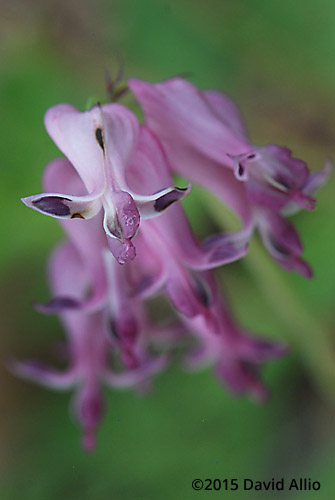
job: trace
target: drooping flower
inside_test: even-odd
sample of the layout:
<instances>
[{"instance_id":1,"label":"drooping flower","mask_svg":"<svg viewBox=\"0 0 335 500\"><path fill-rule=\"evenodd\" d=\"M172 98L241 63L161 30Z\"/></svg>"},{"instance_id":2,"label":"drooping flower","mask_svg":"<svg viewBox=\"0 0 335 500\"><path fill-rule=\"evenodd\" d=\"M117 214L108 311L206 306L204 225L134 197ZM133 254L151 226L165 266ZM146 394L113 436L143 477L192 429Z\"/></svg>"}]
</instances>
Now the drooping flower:
<instances>
[{"instance_id":1,"label":"drooping flower","mask_svg":"<svg viewBox=\"0 0 335 500\"><path fill-rule=\"evenodd\" d=\"M133 288L135 293L143 297L151 296L164 287L176 307L187 316L193 316L205 313L207 305L206 285L201 278L198 271L214 268L233 261L245 255L247 246L243 239L232 234L220 235L202 244L198 243L193 235L183 210L179 204L175 204L158 219L147 220L143 222L136 238L138 259L127 266L126 270L129 282ZM157 190L171 182L170 176L163 150L152 147L156 139L146 127L142 127L138 149L135 155L135 160L127 172L127 179L130 186L134 191L144 193ZM156 150L156 156L149 161L145 149Z\"/></svg>"},{"instance_id":2,"label":"drooping flower","mask_svg":"<svg viewBox=\"0 0 335 500\"><path fill-rule=\"evenodd\" d=\"M74 220L58 219L78 255L87 276L86 292L82 298L74 297L70 294L72 287L64 287L64 295L57 295L46 305L37 305L40 312L55 313L68 309L84 309L88 312L103 308L106 304L108 297L108 291L106 271L104 260L104 253L107 248L107 238L102 226L102 213L100 212L97 216L86 221L78 217ZM69 161L65 158L58 158L49 163L45 169L43 180L44 189L55 193L70 192L79 197L86 190L81 179ZM53 280L50 276L50 285L53 290Z\"/></svg>"},{"instance_id":3,"label":"drooping flower","mask_svg":"<svg viewBox=\"0 0 335 500\"><path fill-rule=\"evenodd\" d=\"M142 336L141 343L133 347L137 362L135 366L127 367L121 371L113 367L111 357L118 349L117 343L110 334L110 315L108 307L95 312L90 312L80 309L69 308L64 304L64 309L61 316L68 338L68 346L70 362L69 367L64 371L53 369L35 361L13 362L11 368L16 374L48 387L58 390L66 390L74 387L76 392L72 406L73 412L83 429L83 446L88 451L93 450L95 445L95 434L103 415L105 405L101 385L101 381L116 389L128 388L140 388L142 384L146 385L148 379L165 367L167 359L164 355L153 357L148 351L146 335ZM75 301L82 304L89 281L89 275L86 271L84 263L73 244L66 243L56 249L50 262L50 275L53 292L56 297L70 296Z\"/></svg>"},{"instance_id":4,"label":"drooping flower","mask_svg":"<svg viewBox=\"0 0 335 500\"><path fill-rule=\"evenodd\" d=\"M197 338L199 347L185 357L185 366L189 369L194 369L208 365L214 365L216 376L233 394L240 396L248 393L258 400L263 400L267 395L267 391L260 379L261 366L265 363L279 358L287 353L287 347L282 343L255 337L241 328L233 317L225 297L220 296L219 290L214 278L207 272L206 279L212 299L207 312L216 319L211 321L209 326L208 320L200 315L192 318L180 317L189 332Z\"/></svg>"},{"instance_id":5,"label":"drooping flower","mask_svg":"<svg viewBox=\"0 0 335 500\"><path fill-rule=\"evenodd\" d=\"M191 187L181 189L166 186L158 193L139 196L131 192L125 180L125 172L132 160L137 146L140 128L136 116L124 106L117 104L96 105L89 111L82 113L70 105L62 104L49 109L45 116L45 123L48 133L76 170L83 181L86 191L79 196L71 194L63 194L56 191L27 197L22 200L26 205L42 213L63 219L89 219L96 216L103 207L104 213L103 226L108 238L109 248L121 265L135 257L135 249L131 240L137 232L141 218L149 218L157 216L170 204L185 197ZM149 157L156 154L147 149L146 153Z\"/></svg>"},{"instance_id":6,"label":"drooping flower","mask_svg":"<svg viewBox=\"0 0 335 500\"><path fill-rule=\"evenodd\" d=\"M130 80L129 85L143 109L146 124L158 137L166 152L169 166L176 172L211 191L229 207L241 219L242 229L235 238L248 243L255 229L259 230L269 252L281 266L288 270L296 270L306 276L311 276L311 269L300 257L303 249L296 235L294 248L283 244L282 237L278 242L278 227L286 225L286 232L293 233L294 228L288 229L290 225L282 216L293 212L300 208L314 208L315 201L311 194L328 179L331 168L329 161L320 172L310 175L305 163L292 157L289 149L273 145L255 147L248 141L243 120L235 104L225 95L215 91L201 92L189 82L179 78L175 78L154 85L134 79ZM269 220L276 223L273 232ZM269 243L270 233L273 244Z\"/></svg>"},{"instance_id":7,"label":"drooping flower","mask_svg":"<svg viewBox=\"0 0 335 500\"><path fill-rule=\"evenodd\" d=\"M254 337L238 325L209 270L234 261L246 255L249 240L257 228L269 254L284 268L311 277L311 269L301 258L302 246L296 229L284 218L302 208L313 209L315 202L313 192L326 182L331 170L329 162L321 172L310 175L304 162L292 157L289 149L272 144L262 147L253 146L248 139L240 113L233 102L222 94L213 91L201 92L184 79L175 78L156 85L134 80L128 83L143 108L146 124L141 126L133 113L119 104L95 105L83 114L71 106L64 104L51 108L44 117L48 133L65 156L50 163L44 175L44 193L22 199L28 207L59 219L68 240L54 251L49 265L49 280L53 298L48 304L37 306L43 312L59 314L67 335L69 366L63 371L43 366L35 362L14 362L12 368L17 374L55 389L75 388L72 409L83 430L83 445L88 451L94 448L96 431L104 413L105 405L101 382L116 388L146 389L154 375L166 366L175 347L190 337L197 339L198 347L185 358L186 367L194 367L206 363L214 365L217 378L235 394L249 393L261 401L267 394L260 377L262 364L285 355L286 347L280 343ZM241 228L237 233L218 234L201 243L196 239L180 204L175 202L183 199L191 188L173 188L170 169L212 191L241 219ZM177 310L178 323L153 322L148 313L148 300L164 293ZM107 89L112 100L126 91L110 81Z\"/></svg>"},{"instance_id":8,"label":"drooping flower","mask_svg":"<svg viewBox=\"0 0 335 500\"><path fill-rule=\"evenodd\" d=\"M316 201L302 190L309 178L308 169L304 161L292 158L290 149L272 144L262 147L256 147L249 142L241 115L234 103L225 95L216 91L201 92L191 83L180 78L174 78L154 85L131 78L129 85L144 110L146 122L163 143L173 168L187 177L193 177L189 174L193 168L191 164L177 161L180 148L184 150L184 158L189 149L233 171L237 179L245 182L247 197L253 203L264 205L271 209L278 210L289 201L294 201L303 208L312 209ZM208 172L202 171L202 177L206 176Z\"/></svg>"}]
</instances>

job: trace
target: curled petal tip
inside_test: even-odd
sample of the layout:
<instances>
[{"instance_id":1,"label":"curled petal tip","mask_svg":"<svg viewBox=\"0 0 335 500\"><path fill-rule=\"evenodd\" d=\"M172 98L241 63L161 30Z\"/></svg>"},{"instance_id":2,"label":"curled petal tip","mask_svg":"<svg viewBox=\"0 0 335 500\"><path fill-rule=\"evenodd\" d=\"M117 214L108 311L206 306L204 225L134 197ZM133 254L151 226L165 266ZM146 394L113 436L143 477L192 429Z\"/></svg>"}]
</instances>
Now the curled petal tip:
<instances>
[{"instance_id":1,"label":"curled petal tip","mask_svg":"<svg viewBox=\"0 0 335 500\"><path fill-rule=\"evenodd\" d=\"M316 205L316 200L310 196L309 196L305 194L301 191L297 191L293 193L292 197L292 201L294 202L302 208L306 209L307 210L314 210Z\"/></svg>"}]
</instances>

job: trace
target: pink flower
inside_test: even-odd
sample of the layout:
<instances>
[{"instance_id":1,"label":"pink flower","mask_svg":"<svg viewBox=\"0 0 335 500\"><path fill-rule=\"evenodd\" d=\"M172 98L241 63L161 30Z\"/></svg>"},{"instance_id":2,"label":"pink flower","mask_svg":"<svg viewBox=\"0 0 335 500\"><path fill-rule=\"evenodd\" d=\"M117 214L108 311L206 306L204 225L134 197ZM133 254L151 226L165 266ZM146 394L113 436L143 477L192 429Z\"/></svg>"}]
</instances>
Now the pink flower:
<instances>
[{"instance_id":1,"label":"pink flower","mask_svg":"<svg viewBox=\"0 0 335 500\"><path fill-rule=\"evenodd\" d=\"M83 114L68 104L61 104L48 110L45 117L45 124L49 134L77 171L83 182L85 189L80 195L64 194L56 191L27 197L21 200L28 206L42 213L63 219L89 219L96 216L103 207L104 213L103 226L107 235L110 249L121 265L135 257L135 249L131 240L137 232L141 218L149 218L157 216L170 204L185 197L190 188L179 189L165 186L161 192L141 197L130 191L126 179L126 170L133 158L137 145L139 133L139 124L135 115L125 107L117 104L97 105ZM148 161L154 152L147 150Z\"/></svg>"},{"instance_id":2,"label":"pink flower","mask_svg":"<svg viewBox=\"0 0 335 500\"><path fill-rule=\"evenodd\" d=\"M186 327L198 340L199 348L185 358L185 365L189 370L206 365L215 365L215 372L220 381L233 393L239 396L248 393L258 400L266 398L267 392L260 378L260 369L264 363L281 357L286 354L287 349L284 344L254 337L239 327L226 303L226 299L221 297L213 276L207 273L206 280L212 298L207 313L214 318L210 323L202 316L197 316L193 318L180 317Z\"/></svg>"},{"instance_id":3,"label":"pink flower","mask_svg":"<svg viewBox=\"0 0 335 500\"><path fill-rule=\"evenodd\" d=\"M243 121L239 111L233 102L225 95L215 91L200 92L191 82L177 78L153 85L134 79L130 80L129 85L143 108L146 124L159 138L166 152L169 166L176 172L211 191L239 216L243 228L234 238L247 243L250 239L255 229L259 230L269 252L281 266L288 270L296 270L306 276L311 276L311 269L300 257L303 249L296 234L294 247L283 243L283 225L292 235L295 230L282 216L292 213L300 207L311 209L316 201L310 196L329 178L331 167L329 161L319 173L310 175L304 162L291 157L291 153L288 149L274 145L255 147L248 141Z\"/></svg>"},{"instance_id":4,"label":"pink flower","mask_svg":"<svg viewBox=\"0 0 335 500\"><path fill-rule=\"evenodd\" d=\"M57 390L65 390L74 387L76 392L72 406L74 416L79 422L83 430L83 445L86 450L93 450L95 443L95 434L104 412L104 399L101 387L101 381L116 389L145 387L150 377L164 368L167 360L166 356L162 355L153 358L148 352L148 343L150 339L143 334L140 342L135 343L131 338L131 356L136 359L136 365L129 366L129 345L121 346L121 357L126 367L122 372L113 367L111 359L120 349L118 341L114 340L110 333L110 311L108 306L95 312L89 312L68 308L68 304L63 304L64 310L61 315L62 321L68 336L68 345L70 360L69 368L62 372L35 361L13 362L11 367L14 372L20 376ZM52 256L50 263L50 276L53 292L56 297L71 297L74 302L83 303L86 290L89 285L89 274L80 255L72 243L66 243L58 247ZM129 304L129 313L136 315L137 308L136 299ZM112 310L118 305L113 297ZM143 316L137 315L136 320L141 322ZM124 311L116 311L123 316ZM123 294L124 290L120 289L119 293Z\"/></svg>"},{"instance_id":5,"label":"pink flower","mask_svg":"<svg viewBox=\"0 0 335 500\"><path fill-rule=\"evenodd\" d=\"M187 220L180 205L176 204L158 218L143 221L136 239L138 259L128 264L126 271L128 275L128 280L137 295L144 297L150 296L164 288L177 309L191 317L205 312L207 307L206 286L197 271L209 269L231 262L245 255L247 248L245 241L238 236L228 234L215 237L200 245L194 237ZM138 149L135 155L134 162L127 173L128 183L134 191L143 193L161 190L162 185L168 185L171 181L163 150L152 146L158 140L143 126L141 133ZM154 161L147 161L146 149L156 151Z\"/></svg>"},{"instance_id":6,"label":"pink flower","mask_svg":"<svg viewBox=\"0 0 335 500\"><path fill-rule=\"evenodd\" d=\"M250 202L263 205L275 210L282 208L288 201L293 200L304 208L313 209L315 201L302 190L308 180L309 174L306 164L302 161L291 157L291 152L286 148L272 144L262 147L253 146L248 140L243 121L235 104L225 95L215 91L201 92L189 82L180 78L175 78L153 85L142 81L131 79L129 85L144 110L146 122L162 142L166 149L173 169L188 177L193 177L190 172L200 167L192 167L191 162L181 162L178 156L182 149L184 160L189 150L197 153L201 156L233 171L237 179L245 182L246 193ZM205 168L200 174L203 178L208 174Z\"/></svg>"}]
</instances>

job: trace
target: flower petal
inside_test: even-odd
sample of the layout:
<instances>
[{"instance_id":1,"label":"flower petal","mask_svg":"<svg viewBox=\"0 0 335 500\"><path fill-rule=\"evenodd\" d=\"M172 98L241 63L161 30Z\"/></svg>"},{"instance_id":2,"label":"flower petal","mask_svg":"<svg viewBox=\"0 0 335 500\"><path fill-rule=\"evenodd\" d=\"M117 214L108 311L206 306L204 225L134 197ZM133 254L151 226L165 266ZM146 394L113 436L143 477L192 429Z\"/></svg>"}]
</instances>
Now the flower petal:
<instances>
[{"instance_id":1,"label":"flower petal","mask_svg":"<svg viewBox=\"0 0 335 500\"><path fill-rule=\"evenodd\" d=\"M87 112L81 113L73 107L66 104L61 104L48 110L45 117L45 124L49 134L60 149L75 167L83 181L88 191L99 189L107 183L116 182L120 189L124 188L124 180L125 170L135 151L139 126L136 116L129 110L123 106L116 104L109 104L102 106L97 105Z\"/></svg>"},{"instance_id":2,"label":"flower petal","mask_svg":"<svg viewBox=\"0 0 335 500\"><path fill-rule=\"evenodd\" d=\"M296 271L307 278L311 278L313 273L308 263L300 258L303 248L298 233L292 224L286 220L281 215L274 212L259 212L257 217L258 221L258 226L262 240L269 253L276 261L280 266L289 271Z\"/></svg>"},{"instance_id":3,"label":"flower petal","mask_svg":"<svg viewBox=\"0 0 335 500\"><path fill-rule=\"evenodd\" d=\"M242 137L238 137L221 119L219 115L213 112L212 106L203 94L191 83L180 78L174 78L152 85L143 81L132 79L128 82L130 88L135 95L144 111L146 122L162 142L165 148L167 142L184 142L186 146L196 146L196 150L215 161L225 162L227 167L232 168L232 164L226 153L239 154L249 151L250 147Z\"/></svg>"},{"instance_id":4,"label":"flower petal","mask_svg":"<svg viewBox=\"0 0 335 500\"><path fill-rule=\"evenodd\" d=\"M95 384L85 384L76 395L72 403L72 410L76 419L78 420L83 430L83 434L82 443L84 450L90 452L94 451L96 442L95 434L104 414L105 408L104 401L99 386Z\"/></svg>"},{"instance_id":5,"label":"flower petal","mask_svg":"<svg viewBox=\"0 0 335 500\"><path fill-rule=\"evenodd\" d=\"M9 369L16 375L22 378L30 380L44 386L57 390L66 390L74 384L76 377L76 372L72 369L61 372L53 369L38 361L33 360L19 361L15 360L9 363Z\"/></svg>"},{"instance_id":6,"label":"flower petal","mask_svg":"<svg viewBox=\"0 0 335 500\"><path fill-rule=\"evenodd\" d=\"M100 137L97 131L103 129L103 120L100 107L96 106L90 111L83 113L79 112L76 108L67 104L60 104L49 109L45 116L45 125L49 134L59 148L74 166L85 185L88 191L99 190L105 185L104 149L101 145Z\"/></svg>"},{"instance_id":7,"label":"flower petal","mask_svg":"<svg viewBox=\"0 0 335 500\"><path fill-rule=\"evenodd\" d=\"M186 197L189 193L191 189L191 184L185 188L170 187L163 190L150 196L134 196L135 200L141 216L144 219L152 218L159 215L171 205L177 201L180 201Z\"/></svg>"},{"instance_id":8,"label":"flower petal","mask_svg":"<svg viewBox=\"0 0 335 500\"><path fill-rule=\"evenodd\" d=\"M234 102L226 95L221 92L216 91L212 90L209 90L202 93L205 98L210 105L214 113L217 114L222 122L227 124L227 126L237 135L246 138L247 134L245 125L244 120L240 111Z\"/></svg>"},{"instance_id":9,"label":"flower petal","mask_svg":"<svg viewBox=\"0 0 335 500\"><path fill-rule=\"evenodd\" d=\"M160 356L152 359L148 359L142 362L138 369L132 370L128 370L122 373L117 373L107 369L103 374L104 381L113 388L122 389L136 387L149 378L163 370L167 365L170 359L168 355L160 355Z\"/></svg>"},{"instance_id":10,"label":"flower petal","mask_svg":"<svg viewBox=\"0 0 335 500\"><path fill-rule=\"evenodd\" d=\"M331 175L333 168L332 161L328 160L322 169L316 173L310 174L305 184L302 189L302 191L305 195L310 196L312 195L325 185L328 181ZM299 204L294 201L290 201L289 203L284 206L281 210L281 214L285 216L289 216L294 214L298 212L301 208Z\"/></svg>"},{"instance_id":11,"label":"flower petal","mask_svg":"<svg viewBox=\"0 0 335 500\"><path fill-rule=\"evenodd\" d=\"M92 195L77 197L55 193L44 193L35 195L22 198L23 203L27 206L39 212L56 218L65 219L73 219L77 218L84 219L89 219L95 217L99 212L101 208L101 203L96 194Z\"/></svg>"},{"instance_id":12,"label":"flower petal","mask_svg":"<svg viewBox=\"0 0 335 500\"><path fill-rule=\"evenodd\" d=\"M304 193L302 189L308 178L308 169L306 164L301 160L292 157L292 153L288 148L275 145L274 143L263 147L254 147L252 152L238 155L230 157L234 163L236 176L241 180L246 181L246 187L248 198L252 203L266 206L276 211L280 210L285 204L292 200L299 204L303 208L310 209L314 208L315 202L312 198Z\"/></svg>"}]
</instances>

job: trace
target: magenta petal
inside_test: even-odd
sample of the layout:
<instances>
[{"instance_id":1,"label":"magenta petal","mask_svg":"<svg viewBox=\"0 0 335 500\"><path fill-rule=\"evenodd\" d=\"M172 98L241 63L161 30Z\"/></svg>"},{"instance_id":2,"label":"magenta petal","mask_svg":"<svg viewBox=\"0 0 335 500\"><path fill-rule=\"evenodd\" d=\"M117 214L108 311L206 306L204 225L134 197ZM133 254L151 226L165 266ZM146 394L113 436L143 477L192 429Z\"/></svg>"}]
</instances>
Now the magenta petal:
<instances>
[{"instance_id":1,"label":"magenta petal","mask_svg":"<svg viewBox=\"0 0 335 500\"><path fill-rule=\"evenodd\" d=\"M268 391L259 379L258 367L254 365L232 358L231 360L227 355L219 364L216 371L218 377L231 392L239 396L249 393L258 401L264 401L268 395Z\"/></svg>"},{"instance_id":2,"label":"magenta petal","mask_svg":"<svg viewBox=\"0 0 335 500\"><path fill-rule=\"evenodd\" d=\"M23 203L27 206L39 212L56 218L65 219L73 219L77 218L84 219L89 219L97 215L101 208L101 203L96 194L78 197L67 195L61 195L57 193L43 193L23 198L22 199Z\"/></svg>"},{"instance_id":3,"label":"magenta petal","mask_svg":"<svg viewBox=\"0 0 335 500\"><path fill-rule=\"evenodd\" d=\"M64 296L55 297L45 304L38 303L34 304L35 309L45 314L56 314L66 310L74 310L82 308L82 302L79 300L69 296L68 297Z\"/></svg>"},{"instance_id":4,"label":"magenta petal","mask_svg":"<svg viewBox=\"0 0 335 500\"><path fill-rule=\"evenodd\" d=\"M185 188L170 187L158 192L153 195L149 196L135 196L135 200L136 200L139 211L143 219L149 219L155 217L159 215L175 202L180 201L186 197L189 193L191 189L191 184Z\"/></svg>"},{"instance_id":5,"label":"magenta petal","mask_svg":"<svg viewBox=\"0 0 335 500\"><path fill-rule=\"evenodd\" d=\"M48 132L59 148L74 166L85 185L88 191L99 189L109 181L111 177L116 181L120 188L124 188L125 170L133 155L136 147L139 128L138 120L134 114L123 106L116 104L109 104L102 106L95 106L89 111L82 113L67 104L61 104L48 110L45 116L45 124Z\"/></svg>"},{"instance_id":6,"label":"magenta petal","mask_svg":"<svg viewBox=\"0 0 335 500\"><path fill-rule=\"evenodd\" d=\"M82 444L85 451L92 452L95 448L95 435L97 427L99 426L103 416L105 408L104 407L104 403L99 386L86 386L84 385L80 392L76 396L73 405L73 410L76 417L83 429L83 435Z\"/></svg>"},{"instance_id":7,"label":"magenta petal","mask_svg":"<svg viewBox=\"0 0 335 500\"><path fill-rule=\"evenodd\" d=\"M21 377L35 382L41 385L58 390L66 390L74 384L75 380L75 374L74 370L69 370L62 372L53 369L38 361L33 360L19 361L15 360L9 363L9 368L12 372Z\"/></svg>"},{"instance_id":8,"label":"magenta petal","mask_svg":"<svg viewBox=\"0 0 335 500\"><path fill-rule=\"evenodd\" d=\"M284 356L288 353L288 348L286 344L259 338L255 338L249 335L240 334L239 336L237 346L238 352L242 359L250 362L257 363L263 363L272 360L280 358Z\"/></svg>"},{"instance_id":9,"label":"magenta petal","mask_svg":"<svg viewBox=\"0 0 335 500\"><path fill-rule=\"evenodd\" d=\"M122 373L115 373L109 369L105 371L103 376L106 383L112 387L118 389L122 389L136 387L145 382L153 376L162 371L167 365L170 360L169 356L165 355L160 356L152 359L150 358L145 360L134 370L129 370Z\"/></svg>"},{"instance_id":10,"label":"magenta petal","mask_svg":"<svg viewBox=\"0 0 335 500\"><path fill-rule=\"evenodd\" d=\"M244 120L240 111L234 102L226 95L220 92L212 90L207 91L203 91L203 95L211 107L213 112L218 115L222 122L226 124L234 133L243 138L247 137L246 129L245 125Z\"/></svg>"},{"instance_id":11,"label":"magenta petal","mask_svg":"<svg viewBox=\"0 0 335 500\"><path fill-rule=\"evenodd\" d=\"M237 260L245 256L248 250L248 241L251 236L251 231L247 230L239 233L231 234L215 235L204 242L203 247L204 253L203 258L192 266L196 269L211 269Z\"/></svg>"},{"instance_id":12,"label":"magenta petal","mask_svg":"<svg viewBox=\"0 0 335 500\"><path fill-rule=\"evenodd\" d=\"M141 229L136 237L136 251L137 257L134 262L129 262L126 267L127 281L129 287L132 295L139 298L143 298L152 296L158 292L163 286L166 280L166 272L164 259L162 259L160 254L146 242L143 236L145 232L145 223L142 223Z\"/></svg>"},{"instance_id":13,"label":"magenta petal","mask_svg":"<svg viewBox=\"0 0 335 500\"><path fill-rule=\"evenodd\" d=\"M332 162L328 160L322 169L316 173L310 174L307 180L302 189L302 192L305 196L305 200L311 200L316 201L310 197L327 183L331 175L333 168ZM293 198L289 203L285 205L281 211L281 215L287 216L291 215L299 211L301 207L300 203L300 207Z\"/></svg>"},{"instance_id":14,"label":"magenta petal","mask_svg":"<svg viewBox=\"0 0 335 500\"><path fill-rule=\"evenodd\" d=\"M264 244L270 254L277 262L280 266L289 271L296 271L308 278L312 278L312 271L309 265L304 261L300 257L302 253L303 249L299 236L294 226L280 215L274 212L259 212L258 219L258 224L261 237Z\"/></svg>"},{"instance_id":15,"label":"magenta petal","mask_svg":"<svg viewBox=\"0 0 335 500\"><path fill-rule=\"evenodd\" d=\"M179 273L173 274L172 268L167 276L166 291L170 299L178 311L188 318L192 318L198 315L203 314L206 319L207 317L207 312L212 300L211 291L204 276L199 273L189 273L181 268Z\"/></svg>"},{"instance_id":16,"label":"magenta petal","mask_svg":"<svg viewBox=\"0 0 335 500\"><path fill-rule=\"evenodd\" d=\"M116 238L108 237L108 244L109 248L119 264L123 264L134 259L136 255L136 250L133 244L129 239L125 239L125 241L122 241Z\"/></svg>"}]
</instances>

